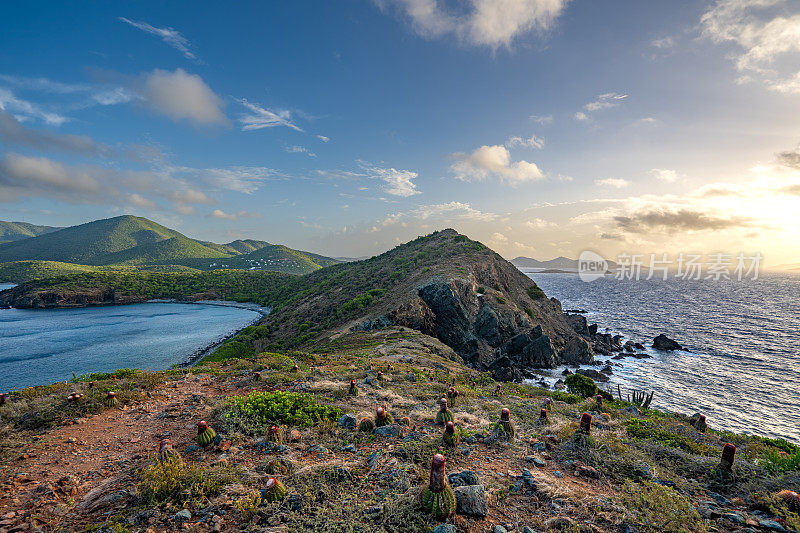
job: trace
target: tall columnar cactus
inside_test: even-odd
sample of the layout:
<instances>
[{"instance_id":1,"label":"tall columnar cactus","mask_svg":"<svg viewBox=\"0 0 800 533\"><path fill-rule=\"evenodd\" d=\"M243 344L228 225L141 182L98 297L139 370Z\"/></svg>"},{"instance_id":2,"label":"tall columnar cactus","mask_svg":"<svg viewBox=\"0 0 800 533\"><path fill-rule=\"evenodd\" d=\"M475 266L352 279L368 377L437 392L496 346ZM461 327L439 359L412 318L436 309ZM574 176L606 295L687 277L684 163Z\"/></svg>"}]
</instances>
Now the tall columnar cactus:
<instances>
[{"instance_id":1,"label":"tall columnar cactus","mask_svg":"<svg viewBox=\"0 0 800 533\"><path fill-rule=\"evenodd\" d=\"M510 410L507 408L501 408L500 419L495 428L495 432L498 437L503 437L510 441L515 439L515 429L510 419Z\"/></svg>"},{"instance_id":2,"label":"tall columnar cactus","mask_svg":"<svg viewBox=\"0 0 800 533\"><path fill-rule=\"evenodd\" d=\"M723 448L720 461L719 468L724 471L730 473L732 469L735 460L736 450L736 446L730 443L726 443Z\"/></svg>"},{"instance_id":3,"label":"tall columnar cactus","mask_svg":"<svg viewBox=\"0 0 800 533\"><path fill-rule=\"evenodd\" d=\"M436 454L432 460L430 472L430 481L429 486L421 493L421 503L426 510L431 513L437 518L445 518L453 515L456 509L456 501L455 494L448 482L445 473L445 460L444 456L440 454Z\"/></svg>"},{"instance_id":4,"label":"tall columnar cactus","mask_svg":"<svg viewBox=\"0 0 800 533\"><path fill-rule=\"evenodd\" d=\"M376 408L375 425L376 427L380 427L392 424L394 421L392 417L388 412L384 406Z\"/></svg>"},{"instance_id":5,"label":"tall columnar cactus","mask_svg":"<svg viewBox=\"0 0 800 533\"><path fill-rule=\"evenodd\" d=\"M351 380L349 388L348 393L351 396L358 396L359 391L358 390L355 380Z\"/></svg>"},{"instance_id":6,"label":"tall columnar cactus","mask_svg":"<svg viewBox=\"0 0 800 533\"><path fill-rule=\"evenodd\" d=\"M197 425L198 434L197 439L198 444L202 447L206 447L210 445L214 440L216 436L216 433L213 428L209 427L205 420L201 420Z\"/></svg>"},{"instance_id":7,"label":"tall columnar cactus","mask_svg":"<svg viewBox=\"0 0 800 533\"><path fill-rule=\"evenodd\" d=\"M502 392L502 387L500 383L497 383L496 386L494 393L495 396L501 396Z\"/></svg>"},{"instance_id":8,"label":"tall columnar cactus","mask_svg":"<svg viewBox=\"0 0 800 533\"><path fill-rule=\"evenodd\" d=\"M286 487L279 481L273 477L272 477L267 480L264 488L261 491L261 497L263 501L270 503L280 501L284 499L286 495Z\"/></svg>"},{"instance_id":9,"label":"tall columnar cactus","mask_svg":"<svg viewBox=\"0 0 800 533\"><path fill-rule=\"evenodd\" d=\"M454 406L456 405L456 401L458 397L460 394L458 390L451 386L447 392L447 399L448 401L450 406Z\"/></svg>"},{"instance_id":10,"label":"tall columnar cactus","mask_svg":"<svg viewBox=\"0 0 800 533\"><path fill-rule=\"evenodd\" d=\"M178 451L176 451L173 447L170 439L164 439L160 441L159 448L159 460L163 462L172 461L177 461L181 463L182 459Z\"/></svg>"},{"instance_id":11,"label":"tall columnar cactus","mask_svg":"<svg viewBox=\"0 0 800 533\"><path fill-rule=\"evenodd\" d=\"M454 421L454 417L452 412L448 408L448 400L444 397L440 399L440 408L437 414L436 419L436 423L440 425L445 425L449 421Z\"/></svg>"},{"instance_id":12,"label":"tall columnar cactus","mask_svg":"<svg viewBox=\"0 0 800 533\"><path fill-rule=\"evenodd\" d=\"M541 408L540 411L540 415L539 420L540 424L548 424L549 422L548 410L545 408Z\"/></svg>"},{"instance_id":13,"label":"tall columnar cactus","mask_svg":"<svg viewBox=\"0 0 800 533\"><path fill-rule=\"evenodd\" d=\"M452 421L447 421L445 426L445 430L443 436L443 441L447 447L455 448L459 444L460 440L460 434L456 429Z\"/></svg>"},{"instance_id":14,"label":"tall columnar cactus","mask_svg":"<svg viewBox=\"0 0 800 533\"><path fill-rule=\"evenodd\" d=\"M375 427L373 420L367 417L363 417L359 424L359 431L369 433L373 432Z\"/></svg>"},{"instance_id":15,"label":"tall columnar cactus","mask_svg":"<svg viewBox=\"0 0 800 533\"><path fill-rule=\"evenodd\" d=\"M267 440L274 443L279 444L284 444L284 429L280 426L273 425L268 429L267 436Z\"/></svg>"},{"instance_id":16,"label":"tall columnar cactus","mask_svg":"<svg viewBox=\"0 0 800 533\"><path fill-rule=\"evenodd\" d=\"M115 407L118 405L118 401L115 395L115 391L108 391L108 392L104 401L105 406L111 408Z\"/></svg>"},{"instance_id":17,"label":"tall columnar cactus","mask_svg":"<svg viewBox=\"0 0 800 533\"><path fill-rule=\"evenodd\" d=\"M590 435L591 433L592 416L587 413L583 413L580 420L580 431L586 435Z\"/></svg>"}]
</instances>

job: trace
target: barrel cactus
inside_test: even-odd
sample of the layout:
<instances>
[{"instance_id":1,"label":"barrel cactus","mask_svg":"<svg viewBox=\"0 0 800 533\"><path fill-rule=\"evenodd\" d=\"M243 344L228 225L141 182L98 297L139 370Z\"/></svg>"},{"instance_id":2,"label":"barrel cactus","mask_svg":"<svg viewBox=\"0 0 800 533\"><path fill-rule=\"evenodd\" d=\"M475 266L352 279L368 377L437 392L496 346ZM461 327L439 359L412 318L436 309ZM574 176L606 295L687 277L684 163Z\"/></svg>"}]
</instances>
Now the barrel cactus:
<instances>
[{"instance_id":1,"label":"barrel cactus","mask_svg":"<svg viewBox=\"0 0 800 533\"><path fill-rule=\"evenodd\" d=\"M440 399L440 408L437 414L436 419L436 423L440 425L445 425L449 421L454 421L454 417L452 412L448 408L448 400L444 397Z\"/></svg>"},{"instance_id":2,"label":"barrel cactus","mask_svg":"<svg viewBox=\"0 0 800 533\"><path fill-rule=\"evenodd\" d=\"M375 426L380 427L392 424L394 421L391 415L386 411L385 407L379 407L376 411L375 422Z\"/></svg>"},{"instance_id":3,"label":"barrel cactus","mask_svg":"<svg viewBox=\"0 0 800 533\"><path fill-rule=\"evenodd\" d=\"M444 456L440 454L436 454L432 460L430 472L430 481L429 486L425 488L421 495L421 503L426 510L431 513L437 518L445 518L453 515L456 509L456 501L455 494L448 482L445 473L445 460Z\"/></svg>"},{"instance_id":4,"label":"barrel cactus","mask_svg":"<svg viewBox=\"0 0 800 533\"><path fill-rule=\"evenodd\" d=\"M587 413L583 413L580 420L580 431L586 435L590 435L591 433L592 416Z\"/></svg>"},{"instance_id":5,"label":"barrel cactus","mask_svg":"<svg viewBox=\"0 0 800 533\"><path fill-rule=\"evenodd\" d=\"M118 405L118 401L115 395L115 391L109 391L104 401L105 406L111 408L111 407L115 407Z\"/></svg>"},{"instance_id":6,"label":"barrel cactus","mask_svg":"<svg viewBox=\"0 0 800 533\"><path fill-rule=\"evenodd\" d=\"M400 419L400 425L407 427L410 427L411 425L411 421L409 417L405 416Z\"/></svg>"},{"instance_id":7,"label":"barrel cactus","mask_svg":"<svg viewBox=\"0 0 800 533\"><path fill-rule=\"evenodd\" d=\"M273 477L270 477L266 483L264 489L261 490L261 495L262 501L268 502L270 503L280 501L284 499L286 495L286 487L279 481Z\"/></svg>"},{"instance_id":8,"label":"barrel cactus","mask_svg":"<svg viewBox=\"0 0 800 533\"><path fill-rule=\"evenodd\" d=\"M460 439L460 434L456 429L452 421L448 421L445 426L445 431L443 435L443 440L446 446L452 448L458 446Z\"/></svg>"},{"instance_id":9,"label":"barrel cactus","mask_svg":"<svg viewBox=\"0 0 800 533\"><path fill-rule=\"evenodd\" d=\"M502 395L502 387L500 383L497 383L496 386L494 393L494 395L499 397L500 396Z\"/></svg>"},{"instance_id":10,"label":"barrel cactus","mask_svg":"<svg viewBox=\"0 0 800 533\"><path fill-rule=\"evenodd\" d=\"M356 386L355 380L351 380L348 392L350 396L357 396L359 392L357 387Z\"/></svg>"},{"instance_id":11,"label":"barrel cactus","mask_svg":"<svg viewBox=\"0 0 800 533\"><path fill-rule=\"evenodd\" d=\"M288 475L295 471L295 465L288 459L284 457L273 457L263 466L265 473L272 475Z\"/></svg>"},{"instance_id":12,"label":"barrel cactus","mask_svg":"<svg viewBox=\"0 0 800 533\"><path fill-rule=\"evenodd\" d=\"M359 431L369 433L373 432L375 427L373 420L367 417L363 417L359 424Z\"/></svg>"},{"instance_id":13,"label":"barrel cactus","mask_svg":"<svg viewBox=\"0 0 800 533\"><path fill-rule=\"evenodd\" d=\"M216 436L216 433L213 428L209 427L205 420L201 420L197 425L198 434L197 439L198 444L202 447L206 447L210 445L214 440Z\"/></svg>"},{"instance_id":14,"label":"barrel cactus","mask_svg":"<svg viewBox=\"0 0 800 533\"><path fill-rule=\"evenodd\" d=\"M549 419L548 410L545 408L541 408L540 411L539 423L543 425L549 424L550 420Z\"/></svg>"},{"instance_id":15,"label":"barrel cactus","mask_svg":"<svg viewBox=\"0 0 800 533\"><path fill-rule=\"evenodd\" d=\"M697 419L694 424L694 427L698 430L696 431L704 433L707 429L708 428L705 415L701 414L699 414Z\"/></svg>"},{"instance_id":16,"label":"barrel cactus","mask_svg":"<svg viewBox=\"0 0 800 533\"><path fill-rule=\"evenodd\" d=\"M0 393L0 406L4 405L6 401L6 393Z\"/></svg>"},{"instance_id":17,"label":"barrel cactus","mask_svg":"<svg viewBox=\"0 0 800 533\"><path fill-rule=\"evenodd\" d=\"M170 439L164 439L160 441L159 450L159 460L163 462L174 461L182 462L180 454L173 447Z\"/></svg>"},{"instance_id":18,"label":"barrel cactus","mask_svg":"<svg viewBox=\"0 0 800 533\"><path fill-rule=\"evenodd\" d=\"M279 444L284 444L284 429L280 426L273 425L268 429L267 436L267 440L274 443Z\"/></svg>"},{"instance_id":19,"label":"barrel cactus","mask_svg":"<svg viewBox=\"0 0 800 533\"><path fill-rule=\"evenodd\" d=\"M500 438L504 438L510 441L514 440L515 436L515 429L510 420L510 410L507 408L502 408L499 421L495 427L495 434Z\"/></svg>"},{"instance_id":20,"label":"barrel cactus","mask_svg":"<svg viewBox=\"0 0 800 533\"><path fill-rule=\"evenodd\" d=\"M450 406L455 406L456 404L456 400L460 394L458 390L457 391L454 387L450 387L450 388L447 392L447 399L449 403Z\"/></svg>"}]
</instances>

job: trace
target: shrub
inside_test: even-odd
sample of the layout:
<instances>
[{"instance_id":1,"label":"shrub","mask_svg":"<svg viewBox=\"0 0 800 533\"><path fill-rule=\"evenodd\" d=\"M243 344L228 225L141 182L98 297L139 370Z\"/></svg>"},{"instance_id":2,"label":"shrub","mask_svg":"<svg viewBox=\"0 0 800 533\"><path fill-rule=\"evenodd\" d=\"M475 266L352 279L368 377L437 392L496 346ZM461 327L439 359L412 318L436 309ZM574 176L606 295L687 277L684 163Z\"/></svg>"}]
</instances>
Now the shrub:
<instances>
[{"instance_id":1,"label":"shrub","mask_svg":"<svg viewBox=\"0 0 800 533\"><path fill-rule=\"evenodd\" d=\"M266 428L273 424L284 424L308 427L325 420L335 421L343 414L341 410L333 406L320 404L310 394L282 391L273 392L252 392L246 396L239 396L231 399L230 411L225 417L235 422L240 421L248 429L254 423Z\"/></svg>"},{"instance_id":2,"label":"shrub","mask_svg":"<svg viewBox=\"0 0 800 533\"><path fill-rule=\"evenodd\" d=\"M697 455L714 456L720 453L717 449L696 440L698 434L694 430L679 424L673 426L667 419L652 419L644 420L632 417L627 423L627 434L636 439L644 439L659 442L673 448L677 448Z\"/></svg>"},{"instance_id":3,"label":"shrub","mask_svg":"<svg viewBox=\"0 0 800 533\"><path fill-rule=\"evenodd\" d=\"M635 483L628 481L620 492L620 501L627 510L641 531L656 533L673 533L706 532L708 528L690 500L671 488L656 483L645 481L641 483Z\"/></svg>"},{"instance_id":4,"label":"shrub","mask_svg":"<svg viewBox=\"0 0 800 533\"><path fill-rule=\"evenodd\" d=\"M800 450L790 454L786 452L770 450L764 453L763 464L765 469L772 475L778 475L793 471L800 471Z\"/></svg>"},{"instance_id":5,"label":"shrub","mask_svg":"<svg viewBox=\"0 0 800 533\"><path fill-rule=\"evenodd\" d=\"M572 404L573 405L579 403L582 399L580 396L566 393L562 391L554 391L549 395L555 400L562 401L568 404Z\"/></svg>"},{"instance_id":6,"label":"shrub","mask_svg":"<svg viewBox=\"0 0 800 533\"><path fill-rule=\"evenodd\" d=\"M190 502L203 502L214 496L218 495L224 486L235 480L234 470L227 467L219 467L205 468L192 464L187 464L178 460L158 461L145 469L142 474L142 481L137 485L142 501L147 505L160 505L168 503L180 505Z\"/></svg>"},{"instance_id":7,"label":"shrub","mask_svg":"<svg viewBox=\"0 0 800 533\"><path fill-rule=\"evenodd\" d=\"M530 308L525 308L525 312L532 320L535 319L535 315L534 311Z\"/></svg>"},{"instance_id":8,"label":"shrub","mask_svg":"<svg viewBox=\"0 0 800 533\"><path fill-rule=\"evenodd\" d=\"M594 381L590 378L581 374L575 373L565 378L565 384L570 393L577 395L583 398L586 398L597 394L598 388Z\"/></svg>"},{"instance_id":9,"label":"shrub","mask_svg":"<svg viewBox=\"0 0 800 533\"><path fill-rule=\"evenodd\" d=\"M137 369L123 368L109 373L107 372L99 372L87 374L76 377L73 375L72 382L82 382L99 381L115 379L123 379L132 377L141 371Z\"/></svg>"},{"instance_id":10,"label":"shrub","mask_svg":"<svg viewBox=\"0 0 800 533\"><path fill-rule=\"evenodd\" d=\"M485 287L481 286L480 286L476 288L476 293L480 294L484 294L485 292Z\"/></svg>"},{"instance_id":11,"label":"shrub","mask_svg":"<svg viewBox=\"0 0 800 533\"><path fill-rule=\"evenodd\" d=\"M545 293L534 283L533 285L526 289L528 296L533 300L537 300L542 299L546 297Z\"/></svg>"}]
</instances>

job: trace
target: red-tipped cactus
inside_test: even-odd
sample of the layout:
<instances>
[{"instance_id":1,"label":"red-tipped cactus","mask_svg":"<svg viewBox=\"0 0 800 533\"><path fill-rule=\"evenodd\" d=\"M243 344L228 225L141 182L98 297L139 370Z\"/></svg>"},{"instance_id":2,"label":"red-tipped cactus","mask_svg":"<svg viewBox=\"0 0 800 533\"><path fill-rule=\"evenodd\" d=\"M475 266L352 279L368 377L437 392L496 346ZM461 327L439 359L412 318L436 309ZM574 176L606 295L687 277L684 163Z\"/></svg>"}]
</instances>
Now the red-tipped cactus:
<instances>
[{"instance_id":1,"label":"red-tipped cactus","mask_svg":"<svg viewBox=\"0 0 800 533\"><path fill-rule=\"evenodd\" d=\"M261 497L263 501L270 503L283 500L286 495L286 487L279 481L273 477L269 478L261 492Z\"/></svg>"},{"instance_id":2,"label":"red-tipped cactus","mask_svg":"<svg viewBox=\"0 0 800 533\"><path fill-rule=\"evenodd\" d=\"M452 412L448 408L448 402L446 398L442 397L440 400L440 409L437 414L436 419L436 423L440 425L445 425L449 421L454 421L454 417Z\"/></svg>"},{"instance_id":3,"label":"red-tipped cactus","mask_svg":"<svg viewBox=\"0 0 800 533\"><path fill-rule=\"evenodd\" d=\"M104 401L105 406L108 407L114 407L118 405L118 401L115 395L115 391L108 391L108 392Z\"/></svg>"},{"instance_id":4,"label":"red-tipped cactus","mask_svg":"<svg viewBox=\"0 0 800 533\"><path fill-rule=\"evenodd\" d=\"M789 510L796 512L800 511L800 496L797 492L789 490L782 490L775 494L776 497L786 504Z\"/></svg>"},{"instance_id":5,"label":"red-tipped cactus","mask_svg":"<svg viewBox=\"0 0 800 533\"><path fill-rule=\"evenodd\" d=\"M388 412L384 406L376 408L375 425L376 427L380 427L392 424L394 421L392 417Z\"/></svg>"},{"instance_id":6,"label":"red-tipped cactus","mask_svg":"<svg viewBox=\"0 0 800 533\"><path fill-rule=\"evenodd\" d=\"M510 419L510 410L507 408L501 408L500 419L495 428L495 434L499 437L503 437L509 440L514 440L515 436L515 429Z\"/></svg>"},{"instance_id":7,"label":"red-tipped cactus","mask_svg":"<svg viewBox=\"0 0 800 533\"><path fill-rule=\"evenodd\" d=\"M257 371L253 373L253 377L254 381L261 381L263 376L262 377L262 373L259 371Z\"/></svg>"},{"instance_id":8,"label":"red-tipped cactus","mask_svg":"<svg viewBox=\"0 0 800 533\"><path fill-rule=\"evenodd\" d=\"M455 494L449 484L445 472L445 460L444 456L440 454L436 454L432 460L430 472L430 481L429 486L421 493L421 502L424 508L434 515L437 518L445 518L453 515L456 509L456 501Z\"/></svg>"},{"instance_id":9,"label":"red-tipped cactus","mask_svg":"<svg viewBox=\"0 0 800 533\"><path fill-rule=\"evenodd\" d=\"M583 413L580 420L580 431L587 435L591 435L592 416L587 413Z\"/></svg>"},{"instance_id":10,"label":"red-tipped cactus","mask_svg":"<svg viewBox=\"0 0 800 533\"><path fill-rule=\"evenodd\" d=\"M197 427L198 433L197 437L197 441L200 446L205 447L209 446L215 440L216 434L213 428L209 427L205 420L198 421Z\"/></svg>"},{"instance_id":11,"label":"red-tipped cactus","mask_svg":"<svg viewBox=\"0 0 800 533\"><path fill-rule=\"evenodd\" d=\"M540 416L539 421L540 423L545 424L549 423L549 421L548 410L545 408L541 408L540 411Z\"/></svg>"},{"instance_id":12,"label":"red-tipped cactus","mask_svg":"<svg viewBox=\"0 0 800 533\"><path fill-rule=\"evenodd\" d=\"M296 364L295 364L292 369L293 372L298 372L300 369L300 367Z\"/></svg>"},{"instance_id":13,"label":"red-tipped cactus","mask_svg":"<svg viewBox=\"0 0 800 533\"><path fill-rule=\"evenodd\" d=\"M90 381L88 384L88 388L91 389L93 389L95 385L95 381Z\"/></svg>"},{"instance_id":14,"label":"red-tipped cactus","mask_svg":"<svg viewBox=\"0 0 800 533\"><path fill-rule=\"evenodd\" d=\"M455 406L456 404L456 400L460 394L458 390L453 387L449 387L451 388L447 391L447 398L450 405L451 406Z\"/></svg>"},{"instance_id":15,"label":"red-tipped cactus","mask_svg":"<svg viewBox=\"0 0 800 533\"><path fill-rule=\"evenodd\" d=\"M723 448L721 456L720 465L719 465L721 469L727 472L731 472L735 460L736 450L736 446L730 443L726 443Z\"/></svg>"},{"instance_id":16,"label":"red-tipped cactus","mask_svg":"<svg viewBox=\"0 0 800 533\"><path fill-rule=\"evenodd\" d=\"M411 421L409 417L405 416L400 419L400 425L407 427L410 427L411 425Z\"/></svg>"},{"instance_id":17,"label":"red-tipped cactus","mask_svg":"<svg viewBox=\"0 0 800 533\"><path fill-rule=\"evenodd\" d=\"M359 431L369 433L373 432L375 427L373 420L367 417L363 417L359 424Z\"/></svg>"},{"instance_id":18,"label":"red-tipped cactus","mask_svg":"<svg viewBox=\"0 0 800 533\"><path fill-rule=\"evenodd\" d=\"M348 392L350 396L357 396L359 391L357 389L355 380L351 380Z\"/></svg>"},{"instance_id":19,"label":"red-tipped cactus","mask_svg":"<svg viewBox=\"0 0 800 533\"><path fill-rule=\"evenodd\" d=\"M697 420L696 420L694 425L697 430L697 431L702 432L704 433L707 429L707 427L706 416L702 414L699 414Z\"/></svg>"},{"instance_id":20,"label":"red-tipped cactus","mask_svg":"<svg viewBox=\"0 0 800 533\"><path fill-rule=\"evenodd\" d=\"M163 462L172 461L182 461L180 454L173 447L170 439L164 439L160 441L159 448L159 460Z\"/></svg>"},{"instance_id":21,"label":"red-tipped cactus","mask_svg":"<svg viewBox=\"0 0 800 533\"><path fill-rule=\"evenodd\" d=\"M377 378L380 382L381 381L384 379L383 372L379 370L378 372L377 370Z\"/></svg>"},{"instance_id":22,"label":"red-tipped cactus","mask_svg":"<svg viewBox=\"0 0 800 533\"><path fill-rule=\"evenodd\" d=\"M70 393L66 398L67 402L69 403L73 403L77 401L78 400L77 393Z\"/></svg>"},{"instance_id":23,"label":"red-tipped cactus","mask_svg":"<svg viewBox=\"0 0 800 533\"><path fill-rule=\"evenodd\" d=\"M274 443L280 444L284 444L284 429L280 426L273 425L268 429L267 436L267 440Z\"/></svg>"},{"instance_id":24,"label":"red-tipped cactus","mask_svg":"<svg viewBox=\"0 0 800 533\"><path fill-rule=\"evenodd\" d=\"M460 440L460 434L456 429L452 421L448 421L445 425L445 430L443 436L443 440L446 446L453 448L459 444Z\"/></svg>"},{"instance_id":25,"label":"red-tipped cactus","mask_svg":"<svg viewBox=\"0 0 800 533\"><path fill-rule=\"evenodd\" d=\"M502 387L500 383L497 383L496 386L494 394L496 396L500 396L502 391Z\"/></svg>"},{"instance_id":26,"label":"red-tipped cactus","mask_svg":"<svg viewBox=\"0 0 800 533\"><path fill-rule=\"evenodd\" d=\"M547 397L543 400L542 405L542 406L549 409L551 407L552 403L552 402L551 398Z\"/></svg>"},{"instance_id":27,"label":"red-tipped cactus","mask_svg":"<svg viewBox=\"0 0 800 533\"><path fill-rule=\"evenodd\" d=\"M596 406L598 410L602 410L603 406L603 396L599 394L595 397L596 402Z\"/></svg>"},{"instance_id":28,"label":"red-tipped cactus","mask_svg":"<svg viewBox=\"0 0 800 533\"><path fill-rule=\"evenodd\" d=\"M6 393L0 393L0 406L4 405L6 402Z\"/></svg>"}]
</instances>

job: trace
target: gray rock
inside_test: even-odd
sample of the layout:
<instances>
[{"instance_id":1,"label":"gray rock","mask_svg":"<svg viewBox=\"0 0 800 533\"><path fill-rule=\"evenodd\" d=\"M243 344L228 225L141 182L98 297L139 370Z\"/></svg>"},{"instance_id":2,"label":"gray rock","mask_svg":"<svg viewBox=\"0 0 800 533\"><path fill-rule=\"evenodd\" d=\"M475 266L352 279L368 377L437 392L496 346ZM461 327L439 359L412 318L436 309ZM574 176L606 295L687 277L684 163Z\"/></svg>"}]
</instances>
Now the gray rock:
<instances>
[{"instance_id":1,"label":"gray rock","mask_svg":"<svg viewBox=\"0 0 800 533\"><path fill-rule=\"evenodd\" d=\"M190 511L186 509L183 509L174 515L173 518L176 521L186 521L190 520L192 516Z\"/></svg>"},{"instance_id":2,"label":"gray rock","mask_svg":"<svg viewBox=\"0 0 800 533\"><path fill-rule=\"evenodd\" d=\"M760 526L767 529L780 532L784 532L787 530L783 526L774 520L768 519L759 519L758 521Z\"/></svg>"},{"instance_id":3,"label":"gray rock","mask_svg":"<svg viewBox=\"0 0 800 533\"><path fill-rule=\"evenodd\" d=\"M355 416L348 413L339 418L336 426L347 429L355 429L357 425L357 420Z\"/></svg>"},{"instance_id":4,"label":"gray rock","mask_svg":"<svg viewBox=\"0 0 800 533\"><path fill-rule=\"evenodd\" d=\"M482 485L467 485L454 488L457 502L457 512L464 515L483 517L488 513L488 506L484 489Z\"/></svg>"},{"instance_id":5,"label":"gray rock","mask_svg":"<svg viewBox=\"0 0 800 533\"><path fill-rule=\"evenodd\" d=\"M553 472L553 475L558 478L563 478L563 474L559 471L557 470Z\"/></svg>"},{"instance_id":6,"label":"gray rock","mask_svg":"<svg viewBox=\"0 0 800 533\"><path fill-rule=\"evenodd\" d=\"M477 485L480 483L477 475L474 471L465 470L465 471L454 473L448 474L448 481L452 487L456 487L470 485Z\"/></svg>"},{"instance_id":7,"label":"gray rock","mask_svg":"<svg viewBox=\"0 0 800 533\"><path fill-rule=\"evenodd\" d=\"M442 524L437 526L433 529L433 533L457 533L457 529L455 525L449 524Z\"/></svg>"},{"instance_id":8,"label":"gray rock","mask_svg":"<svg viewBox=\"0 0 800 533\"><path fill-rule=\"evenodd\" d=\"M347 446L342 447L342 451L353 453L357 452L355 445L351 444L345 445Z\"/></svg>"},{"instance_id":9,"label":"gray rock","mask_svg":"<svg viewBox=\"0 0 800 533\"><path fill-rule=\"evenodd\" d=\"M187 447L185 451L185 454L190 454L201 450L202 449L200 446L192 444Z\"/></svg>"},{"instance_id":10,"label":"gray rock","mask_svg":"<svg viewBox=\"0 0 800 533\"><path fill-rule=\"evenodd\" d=\"M508 531L504 526L500 525L496 525L493 530L493 533L508 533Z\"/></svg>"},{"instance_id":11,"label":"gray rock","mask_svg":"<svg viewBox=\"0 0 800 533\"><path fill-rule=\"evenodd\" d=\"M668 351L677 350L681 350L684 348L674 340L667 337L663 334L661 334L654 338L653 343L653 348L660 350Z\"/></svg>"},{"instance_id":12,"label":"gray rock","mask_svg":"<svg viewBox=\"0 0 800 533\"><path fill-rule=\"evenodd\" d=\"M382 437L388 437L392 438L398 436L400 432L400 425L392 424L385 426L379 427L374 430L375 435Z\"/></svg>"}]
</instances>

